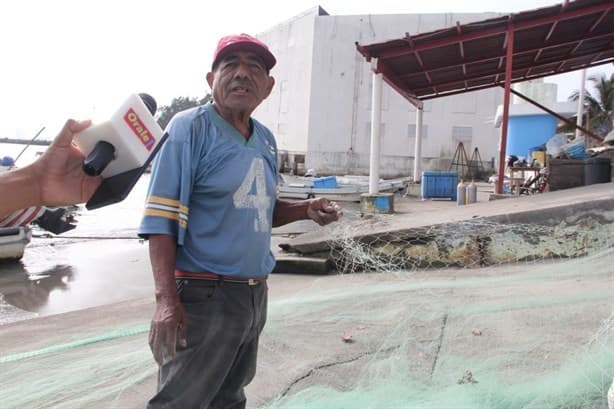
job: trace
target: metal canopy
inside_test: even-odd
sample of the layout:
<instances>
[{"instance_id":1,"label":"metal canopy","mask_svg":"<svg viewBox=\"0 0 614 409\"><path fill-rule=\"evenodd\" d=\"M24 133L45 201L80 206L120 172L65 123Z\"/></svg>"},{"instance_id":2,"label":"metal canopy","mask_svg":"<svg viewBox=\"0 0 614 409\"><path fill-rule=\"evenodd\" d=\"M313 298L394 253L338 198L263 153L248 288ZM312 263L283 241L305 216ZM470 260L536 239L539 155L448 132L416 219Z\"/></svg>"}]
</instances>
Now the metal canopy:
<instances>
[{"instance_id":1,"label":"metal canopy","mask_svg":"<svg viewBox=\"0 0 614 409\"><path fill-rule=\"evenodd\" d=\"M462 25L411 36L408 32L403 38L367 45L356 44L358 51L369 61L373 58L377 59L376 71L382 73L385 81L415 105L421 105L419 101L497 86L504 85L506 78L507 47L511 31L514 38L513 43L511 82L518 82L614 62L614 2L610 0L578 0L553 6Z\"/></svg>"},{"instance_id":2,"label":"metal canopy","mask_svg":"<svg viewBox=\"0 0 614 409\"><path fill-rule=\"evenodd\" d=\"M578 0L571 2L566 0L563 4L522 12L487 20L452 27L412 36L407 32L404 38L368 45L355 44L358 50L368 61L373 61L375 75L382 75L385 81L418 108L417 112L421 112L424 100L499 86L504 87L503 118L499 157L497 192L502 193L511 83L548 76L614 62L614 0Z\"/></svg>"}]
</instances>

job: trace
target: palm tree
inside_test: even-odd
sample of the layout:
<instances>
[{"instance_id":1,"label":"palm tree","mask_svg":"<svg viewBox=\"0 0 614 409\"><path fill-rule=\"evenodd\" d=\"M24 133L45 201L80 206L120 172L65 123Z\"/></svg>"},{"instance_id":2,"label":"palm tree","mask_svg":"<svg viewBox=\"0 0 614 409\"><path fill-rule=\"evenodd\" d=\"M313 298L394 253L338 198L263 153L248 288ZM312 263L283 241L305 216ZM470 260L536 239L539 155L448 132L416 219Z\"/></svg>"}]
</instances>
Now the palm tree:
<instances>
[{"instance_id":1,"label":"palm tree","mask_svg":"<svg viewBox=\"0 0 614 409\"><path fill-rule=\"evenodd\" d=\"M585 92L584 103L586 113L588 111L590 128L598 135L604 136L612 130L614 117L614 73L612 73L608 79L604 74L589 77L589 81L591 81L595 90L596 95L592 95L587 89ZM569 100L576 101L579 99L579 91L575 91L569 96Z\"/></svg>"}]
</instances>

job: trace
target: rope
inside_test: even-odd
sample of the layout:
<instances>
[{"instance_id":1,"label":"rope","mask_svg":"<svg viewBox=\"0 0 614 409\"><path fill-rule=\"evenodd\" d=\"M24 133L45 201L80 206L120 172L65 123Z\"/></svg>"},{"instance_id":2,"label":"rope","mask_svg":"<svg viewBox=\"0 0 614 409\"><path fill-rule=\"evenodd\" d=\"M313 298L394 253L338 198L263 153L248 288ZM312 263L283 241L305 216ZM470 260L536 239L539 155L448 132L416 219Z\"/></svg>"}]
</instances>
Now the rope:
<instances>
[{"instance_id":1,"label":"rope","mask_svg":"<svg viewBox=\"0 0 614 409\"><path fill-rule=\"evenodd\" d=\"M18 361L29 358L45 354L54 353L91 344L115 339L130 336L146 333L149 331L149 324L144 324L131 328L118 330L91 337L78 340L62 344L54 345L36 350L8 355L6 356L0 356L0 364Z\"/></svg>"}]
</instances>

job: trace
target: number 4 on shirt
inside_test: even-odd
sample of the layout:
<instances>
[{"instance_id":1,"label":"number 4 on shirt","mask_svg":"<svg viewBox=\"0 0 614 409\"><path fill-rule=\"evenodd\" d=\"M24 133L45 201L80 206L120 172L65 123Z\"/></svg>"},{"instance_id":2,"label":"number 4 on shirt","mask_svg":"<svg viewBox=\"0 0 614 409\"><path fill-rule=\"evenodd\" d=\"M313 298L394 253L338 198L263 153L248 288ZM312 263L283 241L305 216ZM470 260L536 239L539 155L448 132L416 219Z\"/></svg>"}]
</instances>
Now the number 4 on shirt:
<instances>
[{"instance_id":1,"label":"number 4 on shirt","mask_svg":"<svg viewBox=\"0 0 614 409\"><path fill-rule=\"evenodd\" d=\"M259 232L264 232L270 230L270 225L268 219L268 210L270 206L270 199L267 195L266 190L264 167L263 158L255 158L252 162L250 167L242 183L233 196L233 202L236 208L248 208L257 209L257 217L254 221L254 231ZM250 194L254 182L256 186L256 194Z\"/></svg>"}]
</instances>

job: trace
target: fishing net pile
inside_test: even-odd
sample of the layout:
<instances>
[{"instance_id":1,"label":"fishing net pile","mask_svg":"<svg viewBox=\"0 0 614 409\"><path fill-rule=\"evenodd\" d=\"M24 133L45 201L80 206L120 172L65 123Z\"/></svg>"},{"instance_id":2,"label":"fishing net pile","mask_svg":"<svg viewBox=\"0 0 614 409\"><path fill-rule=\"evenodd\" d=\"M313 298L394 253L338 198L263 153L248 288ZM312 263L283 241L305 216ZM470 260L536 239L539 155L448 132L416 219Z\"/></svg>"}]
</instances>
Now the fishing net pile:
<instances>
[{"instance_id":1,"label":"fishing net pile","mask_svg":"<svg viewBox=\"0 0 614 409\"><path fill-rule=\"evenodd\" d=\"M267 408L494 408L607 408L606 395L614 376L614 271L613 224L589 217L551 225L528 223L508 223L479 219L372 235L378 229L378 218L352 225L340 224L332 228L333 261L344 276L326 279L321 285L293 298L273 304L262 349L269 353L271 374L278 369L291 379Z\"/></svg>"},{"instance_id":2,"label":"fishing net pile","mask_svg":"<svg viewBox=\"0 0 614 409\"><path fill-rule=\"evenodd\" d=\"M471 268L526 262L542 263L551 260L581 257L612 246L614 242L614 225L594 216L586 215L571 222L562 221L554 224L518 223L504 223L496 219L476 219L373 234L369 234L370 229L378 232L380 224L388 226L376 217L362 224L339 224L332 235L336 238L330 245L333 250L332 258L338 271L348 273L372 271L383 272L410 271L425 269L458 267Z\"/></svg>"},{"instance_id":3,"label":"fishing net pile","mask_svg":"<svg viewBox=\"0 0 614 409\"><path fill-rule=\"evenodd\" d=\"M342 224L330 228L332 257L341 274L310 280L301 289L276 298L272 281L268 323L261 339L258 374L248 389L248 406L273 409L464 408L522 409L607 408L606 394L614 376L614 253L612 225L587 218L571 225L539 226L528 224L508 224L479 220L448 224L402 232L364 236L356 232L373 230L373 218L362 223ZM155 367L147 346L147 321L135 322L121 329L113 328L109 320L109 327L59 333L48 332L38 349L0 356L0 406L8 408L109 408L144 407L144 400L135 400L135 390L155 385Z\"/></svg>"}]
</instances>

